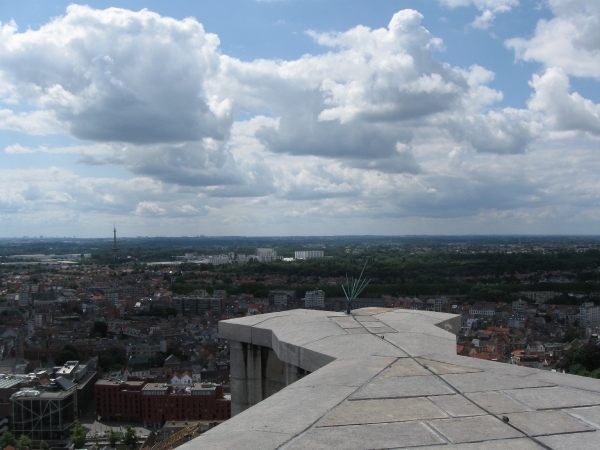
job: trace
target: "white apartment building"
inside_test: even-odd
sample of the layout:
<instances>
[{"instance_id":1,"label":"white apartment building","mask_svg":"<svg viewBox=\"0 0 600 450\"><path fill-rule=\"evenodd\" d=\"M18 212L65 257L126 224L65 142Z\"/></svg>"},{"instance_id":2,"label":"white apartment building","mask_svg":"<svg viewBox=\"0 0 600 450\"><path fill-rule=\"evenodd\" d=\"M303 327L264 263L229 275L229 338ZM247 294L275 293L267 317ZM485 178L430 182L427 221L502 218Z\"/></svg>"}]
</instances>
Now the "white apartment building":
<instances>
[{"instance_id":1,"label":"white apartment building","mask_svg":"<svg viewBox=\"0 0 600 450\"><path fill-rule=\"evenodd\" d=\"M209 256L208 260L211 264L216 265L230 264L230 259L228 255L218 255L214 256Z\"/></svg>"},{"instance_id":2,"label":"white apartment building","mask_svg":"<svg viewBox=\"0 0 600 450\"><path fill-rule=\"evenodd\" d=\"M277 260L277 252L275 249L271 248L257 248L256 253L257 257L260 262L269 262Z\"/></svg>"},{"instance_id":3,"label":"white apartment building","mask_svg":"<svg viewBox=\"0 0 600 450\"><path fill-rule=\"evenodd\" d=\"M593 302L587 302L580 305L579 316L580 323L584 324L589 323L596 323L600 321L600 306L596 306Z\"/></svg>"},{"instance_id":4,"label":"white apartment building","mask_svg":"<svg viewBox=\"0 0 600 450\"><path fill-rule=\"evenodd\" d=\"M325 296L324 291L320 290L313 291L307 291L304 300L305 304L305 308L324 308L324 302Z\"/></svg>"},{"instance_id":5,"label":"white apartment building","mask_svg":"<svg viewBox=\"0 0 600 450\"><path fill-rule=\"evenodd\" d=\"M309 250L307 251L295 251L295 259L299 260L303 259L320 258L324 257L324 251L320 250Z\"/></svg>"}]
</instances>

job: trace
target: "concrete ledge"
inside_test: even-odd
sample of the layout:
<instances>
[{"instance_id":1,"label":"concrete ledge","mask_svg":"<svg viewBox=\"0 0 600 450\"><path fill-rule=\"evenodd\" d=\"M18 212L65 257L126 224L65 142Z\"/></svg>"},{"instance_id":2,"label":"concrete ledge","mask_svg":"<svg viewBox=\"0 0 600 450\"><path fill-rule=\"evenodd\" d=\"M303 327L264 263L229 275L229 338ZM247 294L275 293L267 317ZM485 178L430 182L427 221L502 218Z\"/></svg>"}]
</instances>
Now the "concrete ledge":
<instances>
[{"instance_id":1,"label":"concrete ledge","mask_svg":"<svg viewBox=\"0 0 600 450\"><path fill-rule=\"evenodd\" d=\"M456 355L456 337L460 324L459 318L450 314L380 308L353 310L353 316L319 311L297 310L224 321L219 324L220 337L231 340L232 409L236 414L233 418L182 446L182 450L227 448L266 449L344 448L365 449L414 447L476 449L592 448L600 442L600 381L464 357Z\"/></svg>"}]
</instances>

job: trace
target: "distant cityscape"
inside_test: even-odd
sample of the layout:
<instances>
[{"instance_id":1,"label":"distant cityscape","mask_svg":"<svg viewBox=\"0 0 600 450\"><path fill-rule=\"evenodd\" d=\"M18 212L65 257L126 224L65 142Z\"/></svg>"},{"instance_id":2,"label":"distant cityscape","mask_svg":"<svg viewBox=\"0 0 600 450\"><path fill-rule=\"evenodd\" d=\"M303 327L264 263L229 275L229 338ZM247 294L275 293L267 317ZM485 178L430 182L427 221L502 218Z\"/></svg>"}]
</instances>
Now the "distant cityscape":
<instances>
[{"instance_id":1,"label":"distant cityscape","mask_svg":"<svg viewBox=\"0 0 600 450\"><path fill-rule=\"evenodd\" d=\"M292 309L346 311L346 300L340 289L348 274L355 277L363 264L373 283L353 304L352 308L383 308L452 313L461 317L456 353L464 356L553 371L575 371L560 365L568 351L596 344L600 325L599 250L594 242L493 243L395 243L357 239L321 244L326 250L295 250L292 243L285 243L282 257L278 247L256 247L254 251L172 251L171 261L141 261L134 251L115 238L109 245L52 253L14 252L14 245L1 247L0 298L0 430L28 436L35 442L66 443L77 420L85 424L88 441L107 442L112 428L133 424L139 444L152 448L174 446L231 418L230 351L228 341L218 338L218 321ZM418 289L439 290L443 284L432 273L442 269L447 291L423 293ZM595 376L593 370L578 369L581 375ZM152 247L142 248L152 258Z\"/></svg>"}]
</instances>

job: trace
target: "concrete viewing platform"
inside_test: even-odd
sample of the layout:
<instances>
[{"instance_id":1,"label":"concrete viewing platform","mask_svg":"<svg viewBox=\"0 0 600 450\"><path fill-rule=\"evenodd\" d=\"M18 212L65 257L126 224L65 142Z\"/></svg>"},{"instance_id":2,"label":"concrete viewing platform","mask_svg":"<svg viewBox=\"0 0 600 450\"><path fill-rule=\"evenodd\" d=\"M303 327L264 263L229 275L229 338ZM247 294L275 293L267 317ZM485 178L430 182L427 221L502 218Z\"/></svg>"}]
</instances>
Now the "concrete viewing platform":
<instances>
[{"instance_id":1,"label":"concrete viewing platform","mask_svg":"<svg viewBox=\"0 0 600 450\"><path fill-rule=\"evenodd\" d=\"M470 358L456 355L456 335L460 328L460 318L455 315L422 311L368 308L353 311L353 315L323 311L295 310L228 320L219 323L219 336L230 341L231 355L232 418L182 446L181 450L206 449L380 449L413 447L439 449L600 449L600 380Z\"/></svg>"}]
</instances>

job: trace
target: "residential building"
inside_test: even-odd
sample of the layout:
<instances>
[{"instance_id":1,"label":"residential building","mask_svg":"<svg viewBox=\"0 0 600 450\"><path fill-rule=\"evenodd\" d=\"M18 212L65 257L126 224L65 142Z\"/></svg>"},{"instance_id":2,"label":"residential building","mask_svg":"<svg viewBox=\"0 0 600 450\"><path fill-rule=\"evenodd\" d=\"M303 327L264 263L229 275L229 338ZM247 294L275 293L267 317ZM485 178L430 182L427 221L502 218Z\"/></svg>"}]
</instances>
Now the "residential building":
<instances>
[{"instance_id":1,"label":"residential building","mask_svg":"<svg viewBox=\"0 0 600 450\"><path fill-rule=\"evenodd\" d=\"M269 302L269 306L272 306L276 308L287 309L291 309L294 305L296 297L296 292L292 290L274 290L269 292L268 296Z\"/></svg>"},{"instance_id":2,"label":"residential building","mask_svg":"<svg viewBox=\"0 0 600 450\"><path fill-rule=\"evenodd\" d=\"M579 316L580 324L598 323L600 320L600 306L596 306L593 302L587 302L580 305Z\"/></svg>"},{"instance_id":3,"label":"residential building","mask_svg":"<svg viewBox=\"0 0 600 450\"><path fill-rule=\"evenodd\" d=\"M320 290L316 290L312 291L307 291L305 295L304 302L305 308L309 309L320 308L324 308L325 299L325 295L324 291Z\"/></svg>"},{"instance_id":4,"label":"residential building","mask_svg":"<svg viewBox=\"0 0 600 450\"><path fill-rule=\"evenodd\" d=\"M324 251L320 250L309 250L307 251L295 251L295 259L300 260L316 258L320 258L324 257Z\"/></svg>"},{"instance_id":5,"label":"residential building","mask_svg":"<svg viewBox=\"0 0 600 450\"><path fill-rule=\"evenodd\" d=\"M494 316L496 311L496 307L495 303L487 302L475 302L471 307L469 311L470 314L476 316Z\"/></svg>"},{"instance_id":6,"label":"residential building","mask_svg":"<svg viewBox=\"0 0 600 450\"><path fill-rule=\"evenodd\" d=\"M257 257L260 262L269 262L277 260L277 252L275 249L271 248L257 248L256 253Z\"/></svg>"}]
</instances>

